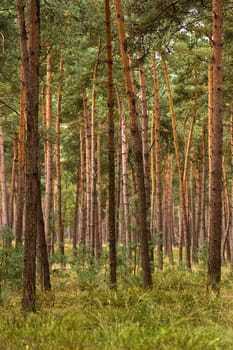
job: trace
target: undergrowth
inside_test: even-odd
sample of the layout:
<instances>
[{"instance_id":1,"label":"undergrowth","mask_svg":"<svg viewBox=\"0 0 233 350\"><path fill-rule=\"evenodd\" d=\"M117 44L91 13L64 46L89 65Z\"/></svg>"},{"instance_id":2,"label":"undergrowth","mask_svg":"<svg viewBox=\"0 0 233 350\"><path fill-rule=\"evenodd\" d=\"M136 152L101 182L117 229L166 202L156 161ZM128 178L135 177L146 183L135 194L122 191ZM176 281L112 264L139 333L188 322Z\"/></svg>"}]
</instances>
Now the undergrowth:
<instances>
[{"instance_id":1,"label":"undergrowth","mask_svg":"<svg viewBox=\"0 0 233 350\"><path fill-rule=\"evenodd\" d=\"M0 349L5 350L37 349L42 350L81 350L85 349L118 350L136 349L149 350L231 350L233 346L233 282L231 276L225 274L222 284L221 298L207 298L205 294L205 282L204 275L197 272L190 274L174 266L172 268L166 267L164 272L156 271L153 277L153 289L144 291L136 280L128 275L132 280L127 283L126 276L120 280L118 291L110 290L104 281L106 277L104 272L99 270L95 266L92 272L96 274L94 283L85 283L85 279L79 280L75 269L57 270L52 274L53 292L45 294L38 292L37 314L24 314L20 308L20 297L19 292L12 292L7 301L1 308L0 333Z\"/></svg>"},{"instance_id":2,"label":"undergrowth","mask_svg":"<svg viewBox=\"0 0 233 350\"><path fill-rule=\"evenodd\" d=\"M109 276L108 253L104 251L101 258L97 261L93 260L91 253L80 247L76 257L69 255L67 260L62 262L59 256L53 256L51 275L53 291L45 294L37 290L37 312L33 314L26 314L21 311L21 303L22 250L11 249L6 251L2 250L0 257L0 310L1 314L0 325L0 350L7 350L116 350L233 350L233 276L225 271L222 278L221 294L219 298L206 298L206 267L204 262L194 269L194 273L189 273L181 266L165 264L164 271L154 271L153 278L153 289L143 290L141 284L142 279L136 246L135 257L131 264L127 264L126 253L120 246L117 251L118 261L118 291L109 289Z\"/></svg>"}]
</instances>

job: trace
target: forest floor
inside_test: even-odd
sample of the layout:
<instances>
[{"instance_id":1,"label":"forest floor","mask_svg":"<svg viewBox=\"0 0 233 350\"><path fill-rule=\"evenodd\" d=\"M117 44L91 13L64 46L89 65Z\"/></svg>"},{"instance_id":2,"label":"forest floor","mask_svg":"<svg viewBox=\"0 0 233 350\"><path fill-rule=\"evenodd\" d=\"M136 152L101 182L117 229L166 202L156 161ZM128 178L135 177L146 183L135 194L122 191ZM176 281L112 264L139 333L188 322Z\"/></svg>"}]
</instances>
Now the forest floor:
<instances>
[{"instance_id":1,"label":"forest floor","mask_svg":"<svg viewBox=\"0 0 233 350\"><path fill-rule=\"evenodd\" d=\"M26 314L21 311L20 302L20 293L10 292L1 303L0 310L1 315L0 324L0 350L7 350L86 350L127 350L150 350L233 350L233 276L226 270L223 275L220 297L206 297L205 280L205 270L198 270L191 274L175 266L165 268L164 272L155 271L153 278L154 285L153 289L145 291L131 278L123 274L119 282L119 286L117 291L110 290L102 281L102 277L92 278L89 274L85 281L84 274L81 280L73 269L63 270L57 269L52 274L52 292L43 294L38 290L37 312L33 314Z\"/></svg>"}]
</instances>

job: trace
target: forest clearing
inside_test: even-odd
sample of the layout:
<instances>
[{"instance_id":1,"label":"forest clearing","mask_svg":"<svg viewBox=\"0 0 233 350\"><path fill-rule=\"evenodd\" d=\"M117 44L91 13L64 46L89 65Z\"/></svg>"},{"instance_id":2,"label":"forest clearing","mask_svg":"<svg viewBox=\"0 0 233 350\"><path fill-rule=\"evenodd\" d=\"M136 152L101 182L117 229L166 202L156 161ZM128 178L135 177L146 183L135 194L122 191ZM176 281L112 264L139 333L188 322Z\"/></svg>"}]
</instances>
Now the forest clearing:
<instances>
[{"instance_id":1,"label":"forest clearing","mask_svg":"<svg viewBox=\"0 0 233 350\"><path fill-rule=\"evenodd\" d=\"M2 0L0 7L0 297L0 349L129 349L184 350L233 349L233 122L232 75L233 4L231 0L153 0L149 1L127 0L58 0Z\"/></svg>"}]
</instances>

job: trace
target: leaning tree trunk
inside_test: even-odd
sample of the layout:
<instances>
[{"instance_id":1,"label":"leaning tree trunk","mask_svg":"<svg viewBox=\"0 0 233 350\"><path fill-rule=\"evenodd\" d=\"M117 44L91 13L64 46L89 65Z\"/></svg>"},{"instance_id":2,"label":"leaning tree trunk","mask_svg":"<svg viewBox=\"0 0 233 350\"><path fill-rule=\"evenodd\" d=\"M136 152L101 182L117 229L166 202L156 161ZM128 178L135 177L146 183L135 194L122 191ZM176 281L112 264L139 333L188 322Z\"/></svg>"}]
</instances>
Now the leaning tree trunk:
<instances>
[{"instance_id":1,"label":"leaning tree trunk","mask_svg":"<svg viewBox=\"0 0 233 350\"><path fill-rule=\"evenodd\" d=\"M23 275L23 289L22 306L25 311L35 311L36 293L36 249L37 227L38 188L38 108L39 86L39 67L40 45L40 2L37 0L29 0L29 34L28 32L29 41L27 47L27 35L25 23L25 16L24 12L25 6L22 0L16 0L19 32L20 36L20 49L25 85L25 103L27 127L26 148L26 195L25 218L26 225L25 230L24 268Z\"/></svg>"},{"instance_id":2,"label":"leaning tree trunk","mask_svg":"<svg viewBox=\"0 0 233 350\"><path fill-rule=\"evenodd\" d=\"M135 94L131 78L129 60L127 48L127 44L122 7L120 0L115 0L115 4L117 13L117 21L120 46L122 63L128 101L130 120L130 127L132 139L134 144L135 154L136 171L138 192L139 223L141 250L142 259L143 281L144 288L152 287L152 279L149 252L149 235L147 221L147 212L146 195L144 178L143 157L143 150L141 137L139 127L139 119Z\"/></svg>"},{"instance_id":3,"label":"leaning tree trunk","mask_svg":"<svg viewBox=\"0 0 233 350\"><path fill-rule=\"evenodd\" d=\"M167 64L163 56L163 61L164 73L168 92L170 111L172 123L173 136L174 142L175 151L179 182L179 192L180 206L181 220L181 224L184 230L185 245L186 251L186 266L188 270L191 270L191 262L190 245L190 241L188 225L187 218L185 198L185 189L183 179L181 160L179 150L179 145L177 132L176 125L176 120L174 108L173 101L168 72ZM182 237L179 238L182 240Z\"/></svg>"},{"instance_id":4,"label":"leaning tree trunk","mask_svg":"<svg viewBox=\"0 0 233 350\"><path fill-rule=\"evenodd\" d=\"M222 0L212 0L213 26L213 106L213 113L211 126L212 140L210 158L211 169L210 188L210 205L209 236L209 249L207 291L218 294L220 290L221 270L221 242L222 220L222 140L222 110L223 106L222 71Z\"/></svg>"}]
</instances>

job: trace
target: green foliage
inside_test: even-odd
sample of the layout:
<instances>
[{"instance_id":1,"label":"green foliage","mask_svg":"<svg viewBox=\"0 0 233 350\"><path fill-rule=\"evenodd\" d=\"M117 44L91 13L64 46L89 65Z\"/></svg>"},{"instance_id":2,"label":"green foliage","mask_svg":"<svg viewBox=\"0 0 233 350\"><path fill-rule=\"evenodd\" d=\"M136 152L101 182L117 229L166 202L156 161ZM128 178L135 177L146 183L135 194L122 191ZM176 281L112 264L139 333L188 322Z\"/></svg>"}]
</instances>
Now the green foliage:
<instances>
[{"instance_id":1,"label":"green foliage","mask_svg":"<svg viewBox=\"0 0 233 350\"><path fill-rule=\"evenodd\" d=\"M7 227L2 228L1 238L3 243L0 252L0 303L4 303L6 302L9 291L15 291L20 289L22 284L23 259L23 248L24 247L20 246L16 248L6 246L6 242L10 242L12 238L12 230Z\"/></svg>"},{"instance_id":2,"label":"green foliage","mask_svg":"<svg viewBox=\"0 0 233 350\"><path fill-rule=\"evenodd\" d=\"M202 245L201 244L198 250L198 257L199 261L202 265L202 266L206 268L208 263L208 240L205 240Z\"/></svg>"},{"instance_id":3,"label":"green foliage","mask_svg":"<svg viewBox=\"0 0 233 350\"><path fill-rule=\"evenodd\" d=\"M90 249L85 246L79 246L77 251L77 255L73 257L71 262L71 266L77 275L77 279L79 287L82 290L96 288L106 282L106 276L107 266L108 262L106 254L103 253L101 259L98 260L93 257L93 254Z\"/></svg>"}]
</instances>

